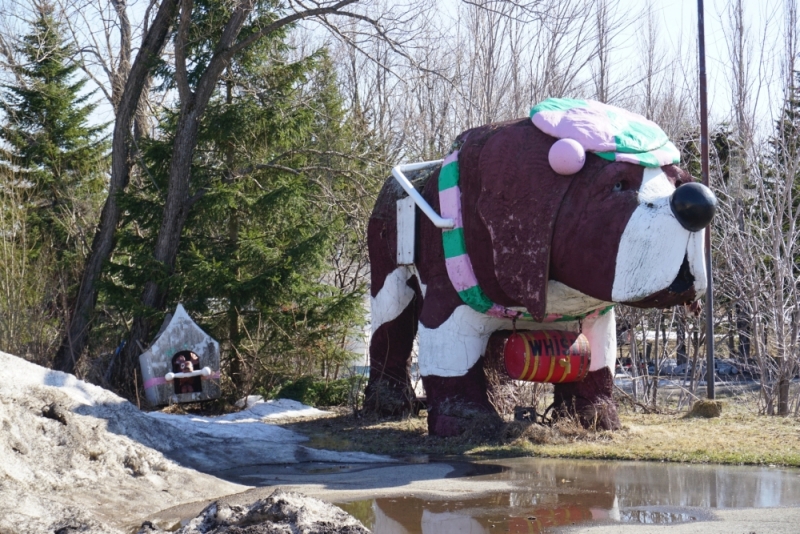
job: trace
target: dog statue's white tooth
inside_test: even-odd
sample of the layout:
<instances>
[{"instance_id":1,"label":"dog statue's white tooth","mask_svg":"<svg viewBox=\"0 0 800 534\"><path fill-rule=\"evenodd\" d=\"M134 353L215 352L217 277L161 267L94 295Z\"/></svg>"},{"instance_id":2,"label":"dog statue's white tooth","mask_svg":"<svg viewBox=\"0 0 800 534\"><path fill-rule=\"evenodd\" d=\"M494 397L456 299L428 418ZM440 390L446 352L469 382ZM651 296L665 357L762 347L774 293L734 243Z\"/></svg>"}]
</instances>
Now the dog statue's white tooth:
<instances>
[{"instance_id":1,"label":"dog statue's white tooth","mask_svg":"<svg viewBox=\"0 0 800 534\"><path fill-rule=\"evenodd\" d=\"M615 313L613 309L605 314L598 317L588 318L583 322L582 331L589 342L591 349L591 356L590 371L596 371L606 366L610 369L612 376L614 375L617 352L617 346Z\"/></svg>"},{"instance_id":2,"label":"dog statue's white tooth","mask_svg":"<svg viewBox=\"0 0 800 534\"><path fill-rule=\"evenodd\" d=\"M547 287L547 303L546 314L572 315L575 316L585 314L597 309L611 305L612 303L597 299L580 292L560 282L553 280L549 280Z\"/></svg>"},{"instance_id":3,"label":"dog statue's white tooth","mask_svg":"<svg viewBox=\"0 0 800 534\"><path fill-rule=\"evenodd\" d=\"M705 260L705 229L698 232L691 233L689 239L687 250L687 259L691 273L695 279L694 284L697 299L705 295L707 284L707 278Z\"/></svg>"}]
</instances>

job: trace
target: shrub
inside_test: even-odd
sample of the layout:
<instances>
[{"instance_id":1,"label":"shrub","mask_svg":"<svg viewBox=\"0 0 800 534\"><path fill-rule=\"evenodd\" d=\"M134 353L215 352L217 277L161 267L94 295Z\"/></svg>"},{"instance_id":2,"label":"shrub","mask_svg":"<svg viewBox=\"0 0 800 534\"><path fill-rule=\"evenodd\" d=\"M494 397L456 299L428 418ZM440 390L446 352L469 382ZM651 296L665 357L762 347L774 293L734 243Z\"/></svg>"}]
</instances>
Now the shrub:
<instances>
[{"instance_id":1,"label":"shrub","mask_svg":"<svg viewBox=\"0 0 800 534\"><path fill-rule=\"evenodd\" d=\"M350 404L353 396L364 392L355 391L363 386L363 380L359 380L359 377L354 377L325 381L312 376L306 376L284 384L278 391L275 397L295 400L311 406L345 406Z\"/></svg>"}]
</instances>

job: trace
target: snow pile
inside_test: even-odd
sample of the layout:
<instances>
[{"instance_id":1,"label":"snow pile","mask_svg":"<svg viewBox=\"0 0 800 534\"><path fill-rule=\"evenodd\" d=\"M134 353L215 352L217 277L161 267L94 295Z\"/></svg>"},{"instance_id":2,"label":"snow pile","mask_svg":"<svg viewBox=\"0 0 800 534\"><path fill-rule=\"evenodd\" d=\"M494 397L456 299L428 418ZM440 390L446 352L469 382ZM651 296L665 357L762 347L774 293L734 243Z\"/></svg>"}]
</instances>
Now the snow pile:
<instances>
[{"instance_id":1,"label":"snow pile","mask_svg":"<svg viewBox=\"0 0 800 534\"><path fill-rule=\"evenodd\" d=\"M287 464L312 461L323 462L374 463L393 462L388 457L356 452L338 452L314 449L300 445L307 437L273 424L283 419L312 416L328 413L293 400L283 399L265 401L259 396L249 396L236 404L246 408L241 411L214 417L149 412L147 416L172 427L179 433L191 436L192 446L181 448L182 463L210 473L223 474L227 470L254 464Z\"/></svg>"},{"instance_id":2,"label":"snow pile","mask_svg":"<svg viewBox=\"0 0 800 534\"><path fill-rule=\"evenodd\" d=\"M264 401L261 396L249 396L236 404L240 407L247 407L241 411L213 417L171 414L159 412L151 412L147 415L196 436L211 439L233 439L255 441L289 443L298 443L308 439L299 434L265 422L273 422L283 419L318 415L328 413L293 400L283 399ZM293 463L289 460L271 463Z\"/></svg>"},{"instance_id":3,"label":"snow pile","mask_svg":"<svg viewBox=\"0 0 800 534\"><path fill-rule=\"evenodd\" d=\"M212 474L247 465L309 461L354 462L386 462L388 458L366 454L320 451L300 445L308 438L272 423L283 418L320 412L293 401L266 402L252 398L243 412L212 418L142 412L119 396L67 374L44 368L0 351L0 532L53 532L71 526L84 532L115 532L113 528L97 526L104 523L130 531L143 516L182 503L218 497L247 489L186 467Z\"/></svg>"},{"instance_id":4,"label":"snow pile","mask_svg":"<svg viewBox=\"0 0 800 534\"><path fill-rule=\"evenodd\" d=\"M48 370L0 351L0 512L0 532L112 532L135 525L146 512L186 502L239 492L246 488L177 465L159 452L139 441L135 436L146 436L152 441L157 441L165 426L153 424L133 406L114 394L65 374ZM167 447L178 447L179 440L163 439Z\"/></svg>"}]
</instances>

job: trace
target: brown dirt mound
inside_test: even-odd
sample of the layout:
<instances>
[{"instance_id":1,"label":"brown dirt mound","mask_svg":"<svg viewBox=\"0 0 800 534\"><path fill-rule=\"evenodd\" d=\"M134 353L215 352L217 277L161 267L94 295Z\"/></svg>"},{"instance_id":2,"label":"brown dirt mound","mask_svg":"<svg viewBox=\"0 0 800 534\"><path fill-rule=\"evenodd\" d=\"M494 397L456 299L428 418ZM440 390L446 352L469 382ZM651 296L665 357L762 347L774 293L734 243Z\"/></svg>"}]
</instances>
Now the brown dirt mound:
<instances>
[{"instance_id":1,"label":"brown dirt mound","mask_svg":"<svg viewBox=\"0 0 800 534\"><path fill-rule=\"evenodd\" d=\"M698 400L693 405L687 416L692 417L714 418L721 416L723 404L722 401L716 400Z\"/></svg>"}]
</instances>

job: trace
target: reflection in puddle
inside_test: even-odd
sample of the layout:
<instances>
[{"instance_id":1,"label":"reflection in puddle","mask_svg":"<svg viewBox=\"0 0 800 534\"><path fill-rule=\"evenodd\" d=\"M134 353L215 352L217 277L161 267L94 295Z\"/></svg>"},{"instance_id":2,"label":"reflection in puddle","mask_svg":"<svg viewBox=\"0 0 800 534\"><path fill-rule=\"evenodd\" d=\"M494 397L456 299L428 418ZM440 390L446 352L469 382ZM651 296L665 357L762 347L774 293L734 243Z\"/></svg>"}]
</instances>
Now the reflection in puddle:
<instances>
[{"instance_id":1,"label":"reflection in puddle","mask_svg":"<svg viewBox=\"0 0 800 534\"><path fill-rule=\"evenodd\" d=\"M620 521L627 522L645 524L667 524L691 521L697 519L695 516L687 513L679 513L654 510L634 509L636 510L625 510L620 512Z\"/></svg>"},{"instance_id":2,"label":"reflection in puddle","mask_svg":"<svg viewBox=\"0 0 800 534\"><path fill-rule=\"evenodd\" d=\"M709 509L788 506L800 502L800 477L796 471L765 468L684 465L673 464L574 461L522 458L495 462L481 462L478 467L461 466L455 476L472 477L476 480L504 480L516 489L473 498L468 493L457 499L421 498L413 496L371 499L338 505L359 519L376 534L446 534L453 533L486 534L499 532L530 533L545 532L553 528L588 522L623 522L643 524L667 524L709 519Z\"/></svg>"},{"instance_id":3,"label":"reflection in puddle","mask_svg":"<svg viewBox=\"0 0 800 534\"><path fill-rule=\"evenodd\" d=\"M509 470L508 467L495 463L454 462L450 464L453 469L443 478L460 478L481 476L485 479L504 479L503 473ZM495 476L486 476L488 475L497 475Z\"/></svg>"},{"instance_id":4,"label":"reflection in puddle","mask_svg":"<svg viewBox=\"0 0 800 534\"><path fill-rule=\"evenodd\" d=\"M481 534L493 532L532 533L544 532L548 527L576 524L588 521L612 519L606 509L584 505L551 494L548 499L538 499L536 494L500 493L483 498L454 501L432 501L411 497L395 499L380 498L341 504L339 506L356 517L376 534L454 534L458 533Z\"/></svg>"}]
</instances>

